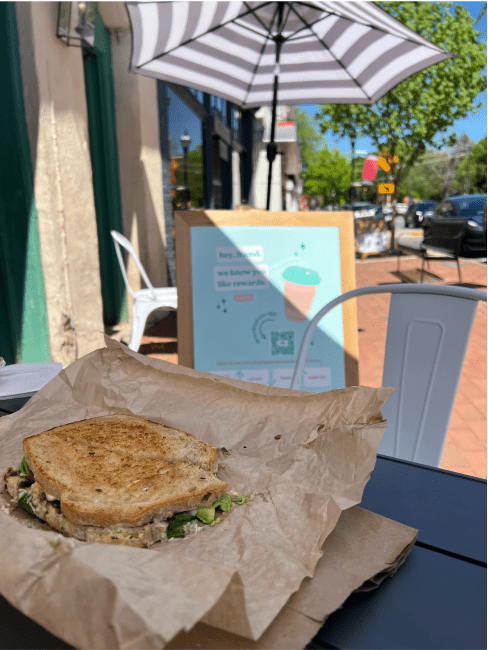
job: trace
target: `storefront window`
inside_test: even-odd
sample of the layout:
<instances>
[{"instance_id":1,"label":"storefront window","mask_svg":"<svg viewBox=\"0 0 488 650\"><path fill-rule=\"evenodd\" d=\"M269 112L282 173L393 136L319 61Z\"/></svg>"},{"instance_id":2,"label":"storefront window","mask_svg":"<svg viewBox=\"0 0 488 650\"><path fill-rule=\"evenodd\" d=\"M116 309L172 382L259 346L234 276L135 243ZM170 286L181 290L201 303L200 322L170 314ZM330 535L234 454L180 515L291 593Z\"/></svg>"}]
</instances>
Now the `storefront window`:
<instances>
[{"instance_id":1,"label":"storefront window","mask_svg":"<svg viewBox=\"0 0 488 650\"><path fill-rule=\"evenodd\" d=\"M199 102L199 103L203 105L203 92L201 91L190 88L189 89L189 90Z\"/></svg>"},{"instance_id":2,"label":"storefront window","mask_svg":"<svg viewBox=\"0 0 488 650\"><path fill-rule=\"evenodd\" d=\"M232 168L233 154L231 139L243 143L243 131L241 123L242 114L240 110L225 100L191 88L187 90L204 109L201 113L193 101L188 100L188 104L168 86L168 128L172 175L172 195L175 209L181 209L188 198L188 190L192 207L200 208L207 207L230 209L233 205L232 186L233 182ZM191 143L186 157L181 139L187 132ZM214 118L205 123L205 130L202 129L202 113ZM208 136L209 140L203 143L201 139ZM237 161L239 172L241 166Z\"/></svg>"},{"instance_id":3,"label":"storefront window","mask_svg":"<svg viewBox=\"0 0 488 650\"><path fill-rule=\"evenodd\" d=\"M218 137L214 137L212 141L212 179L215 209L223 209L222 179L222 173L221 154L220 150L221 142Z\"/></svg>"},{"instance_id":4,"label":"storefront window","mask_svg":"<svg viewBox=\"0 0 488 650\"><path fill-rule=\"evenodd\" d=\"M211 113L216 116L225 124L227 123L226 117L227 105L227 101L218 97L212 96L210 98Z\"/></svg>"},{"instance_id":5,"label":"storefront window","mask_svg":"<svg viewBox=\"0 0 488 650\"><path fill-rule=\"evenodd\" d=\"M232 124L231 126L232 130L233 138L239 142L242 142L241 118L241 111L237 108L233 106L231 114Z\"/></svg>"},{"instance_id":6,"label":"storefront window","mask_svg":"<svg viewBox=\"0 0 488 650\"><path fill-rule=\"evenodd\" d=\"M203 163L202 144L202 124L200 118L168 87L168 118L169 148L173 172L172 193L176 209L181 208L187 195L186 190L188 190L191 207L204 207ZM186 133L190 138L190 146L185 157L181 139ZM203 101L203 94L199 91L191 91L199 101ZM202 96L201 100L197 95L199 92Z\"/></svg>"}]
</instances>

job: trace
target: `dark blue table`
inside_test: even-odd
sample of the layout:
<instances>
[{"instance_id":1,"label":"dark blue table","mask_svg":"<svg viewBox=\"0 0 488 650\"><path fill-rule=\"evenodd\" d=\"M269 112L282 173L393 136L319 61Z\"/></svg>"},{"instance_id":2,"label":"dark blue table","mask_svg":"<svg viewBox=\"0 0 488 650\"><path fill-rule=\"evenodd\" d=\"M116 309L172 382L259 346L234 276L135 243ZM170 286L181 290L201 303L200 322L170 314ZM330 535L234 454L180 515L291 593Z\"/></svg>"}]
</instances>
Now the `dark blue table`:
<instances>
[{"instance_id":1,"label":"dark blue table","mask_svg":"<svg viewBox=\"0 0 488 650\"><path fill-rule=\"evenodd\" d=\"M361 507L418 529L418 540L407 560L392 580L386 580L376 591L352 595L341 608L329 617L309 647L313 648L384 649L486 649L487 627L486 623L487 593L486 570L487 530L486 481L418 464L378 455L376 467L365 489Z\"/></svg>"},{"instance_id":2,"label":"dark blue table","mask_svg":"<svg viewBox=\"0 0 488 650\"><path fill-rule=\"evenodd\" d=\"M378 456L377 464L365 490L361 507L420 530L418 540L411 553L393 579L387 579L374 591L351 595L342 608L329 617L308 648L387 649L481 649L487 647L486 606L487 505L486 500L486 481L384 456ZM0 595L0 649L11 650L25 648L68 649L72 647L52 635L13 607ZM14 405L0 401L0 416L5 414L2 410L18 410L26 400L17 400Z\"/></svg>"}]
</instances>

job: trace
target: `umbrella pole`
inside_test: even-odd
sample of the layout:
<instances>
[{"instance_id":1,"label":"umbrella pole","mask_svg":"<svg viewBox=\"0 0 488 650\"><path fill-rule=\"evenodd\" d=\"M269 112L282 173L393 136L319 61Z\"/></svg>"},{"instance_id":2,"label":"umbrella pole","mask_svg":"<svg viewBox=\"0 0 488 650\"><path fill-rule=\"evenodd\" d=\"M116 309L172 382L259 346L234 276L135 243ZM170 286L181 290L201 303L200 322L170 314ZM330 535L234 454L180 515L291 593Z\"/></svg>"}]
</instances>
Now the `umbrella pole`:
<instances>
[{"instance_id":1,"label":"umbrella pole","mask_svg":"<svg viewBox=\"0 0 488 650\"><path fill-rule=\"evenodd\" d=\"M279 3L279 13L278 20L279 32L274 38L276 49L276 63L274 77L273 90L272 113L271 128L270 141L267 146L267 158L269 162L268 177L267 193L266 210L269 211L270 207L272 170L272 166L277 154L277 147L275 141L275 131L276 123L277 101L278 81L279 73L279 66L281 47L285 39L283 37L281 33L283 9L283 3Z\"/></svg>"},{"instance_id":2,"label":"umbrella pole","mask_svg":"<svg viewBox=\"0 0 488 650\"><path fill-rule=\"evenodd\" d=\"M270 141L267 146L267 158L269 162L268 177L266 210L269 211L270 207L272 171L273 162L276 158L277 148L275 141L275 130L276 122L277 100L278 77L275 73L274 79L272 113L271 128Z\"/></svg>"}]
</instances>

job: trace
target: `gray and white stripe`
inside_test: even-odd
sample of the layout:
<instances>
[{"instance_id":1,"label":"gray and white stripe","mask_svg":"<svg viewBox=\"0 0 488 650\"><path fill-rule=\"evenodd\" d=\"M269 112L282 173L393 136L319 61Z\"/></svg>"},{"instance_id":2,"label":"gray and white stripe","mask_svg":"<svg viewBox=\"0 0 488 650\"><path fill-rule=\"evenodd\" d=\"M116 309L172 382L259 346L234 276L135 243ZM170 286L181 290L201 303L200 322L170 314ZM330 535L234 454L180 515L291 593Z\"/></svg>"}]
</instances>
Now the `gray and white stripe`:
<instances>
[{"instance_id":1,"label":"gray and white stripe","mask_svg":"<svg viewBox=\"0 0 488 650\"><path fill-rule=\"evenodd\" d=\"M417 72L453 56L423 38L368 1L322 2L285 2L283 14L285 21L282 33L285 38L281 51L278 93L278 104L309 104L347 103L372 104L397 84ZM271 105L275 64L275 44L271 37L276 33L276 2L213 2L184 2L127 2L133 33L132 71L220 96L243 108Z\"/></svg>"}]
</instances>

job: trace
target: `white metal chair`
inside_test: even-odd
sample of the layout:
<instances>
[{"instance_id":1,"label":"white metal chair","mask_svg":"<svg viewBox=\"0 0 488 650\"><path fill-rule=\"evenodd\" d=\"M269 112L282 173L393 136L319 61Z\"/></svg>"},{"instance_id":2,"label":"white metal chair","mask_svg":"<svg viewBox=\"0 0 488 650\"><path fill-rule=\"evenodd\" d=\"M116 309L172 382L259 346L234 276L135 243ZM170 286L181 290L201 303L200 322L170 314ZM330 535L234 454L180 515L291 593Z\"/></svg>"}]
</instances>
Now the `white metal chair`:
<instances>
[{"instance_id":1,"label":"white metal chair","mask_svg":"<svg viewBox=\"0 0 488 650\"><path fill-rule=\"evenodd\" d=\"M312 320L305 331L295 367L291 387L299 390L309 347L316 327L323 316L345 300L366 294L391 293L382 385L386 387L394 387L395 391L382 409L383 416L388 420L388 425L378 453L433 466L439 466L478 301L487 301L487 292L462 287L431 285L391 284L366 287L348 292L329 302Z\"/></svg>"},{"instance_id":2,"label":"white metal chair","mask_svg":"<svg viewBox=\"0 0 488 650\"><path fill-rule=\"evenodd\" d=\"M122 235L115 231L111 231L118 259L126 287L128 291L134 298L132 320L132 329L130 342L128 347L132 350L137 352L143 335L146 322L148 317L153 310L164 308L170 310L177 310L177 289L172 287L156 288L152 285L140 261L134 251L129 241ZM121 251L120 246L124 247L132 257L145 283L148 288L134 292L129 285L127 274Z\"/></svg>"}]
</instances>

